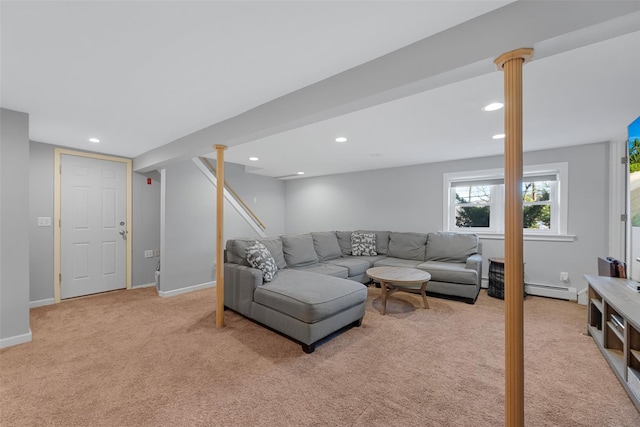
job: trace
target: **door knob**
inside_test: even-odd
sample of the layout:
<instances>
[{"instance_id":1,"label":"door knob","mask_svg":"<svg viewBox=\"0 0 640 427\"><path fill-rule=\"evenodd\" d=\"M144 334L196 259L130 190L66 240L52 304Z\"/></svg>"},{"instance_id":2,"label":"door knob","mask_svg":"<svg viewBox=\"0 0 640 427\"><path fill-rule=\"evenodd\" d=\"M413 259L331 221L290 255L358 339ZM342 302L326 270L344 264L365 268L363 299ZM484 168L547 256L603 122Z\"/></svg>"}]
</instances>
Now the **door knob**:
<instances>
[{"instance_id":1,"label":"door knob","mask_svg":"<svg viewBox=\"0 0 640 427\"><path fill-rule=\"evenodd\" d=\"M123 238L126 238L127 232L126 230L120 230L119 233Z\"/></svg>"}]
</instances>

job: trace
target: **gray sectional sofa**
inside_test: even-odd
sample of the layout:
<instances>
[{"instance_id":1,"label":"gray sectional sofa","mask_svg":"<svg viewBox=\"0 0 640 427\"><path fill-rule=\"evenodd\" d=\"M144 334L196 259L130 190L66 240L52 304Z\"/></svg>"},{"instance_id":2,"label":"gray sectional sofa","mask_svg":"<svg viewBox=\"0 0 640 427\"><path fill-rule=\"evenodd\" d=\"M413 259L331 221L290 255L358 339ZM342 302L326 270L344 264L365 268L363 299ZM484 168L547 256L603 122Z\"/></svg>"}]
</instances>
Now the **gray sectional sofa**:
<instances>
[{"instance_id":1,"label":"gray sectional sofa","mask_svg":"<svg viewBox=\"0 0 640 427\"><path fill-rule=\"evenodd\" d=\"M397 266L412 267L428 271L432 278L427 287L429 295L452 297L474 304L480 289L482 264L477 235L445 232L421 233L359 230L355 232L343 231L315 232L304 234L292 234L261 239L243 238L227 240L224 265L225 307L241 314L300 342L305 353L313 352L318 341L349 325L359 326L364 315L367 292L366 284L370 281L366 274L367 269L374 266ZM262 270L252 267L247 260L247 248L254 247L257 240L264 245L278 269L270 282L263 279L267 276ZM364 236L375 239L364 252L368 255L359 255L360 247L354 245L352 238Z\"/></svg>"}]
</instances>

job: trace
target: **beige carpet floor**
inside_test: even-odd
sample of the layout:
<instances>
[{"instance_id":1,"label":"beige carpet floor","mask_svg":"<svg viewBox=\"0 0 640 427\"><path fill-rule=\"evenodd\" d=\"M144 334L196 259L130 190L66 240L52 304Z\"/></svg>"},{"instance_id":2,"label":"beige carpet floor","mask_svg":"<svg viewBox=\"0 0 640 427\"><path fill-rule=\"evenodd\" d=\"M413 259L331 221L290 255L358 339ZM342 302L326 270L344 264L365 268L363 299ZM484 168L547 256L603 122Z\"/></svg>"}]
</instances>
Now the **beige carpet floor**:
<instances>
[{"instance_id":1,"label":"beige carpet floor","mask_svg":"<svg viewBox=\"0 0 640 427\"><path fill-rule=\"evenodd\" d=\"M379 315L379 289L370 288L363 326L348 330L321 345L310 355L303 353L299 345L232 312L225 312L226 327L215 329L215 290L209 289L168 298L157 297L154 287L80 298L30 310L33 342L0 350L0 422L1 426L488 426L504 425L504 301L489 297L483 289L476 305L429 297L430 310L421 309L418 295L396 294L389 300L387 316ZM525 425L531 426L640 426L640 416L590 337L585 336L586 308L575 303L529 296L525 301Z\"/></svg>"}]
</instances>

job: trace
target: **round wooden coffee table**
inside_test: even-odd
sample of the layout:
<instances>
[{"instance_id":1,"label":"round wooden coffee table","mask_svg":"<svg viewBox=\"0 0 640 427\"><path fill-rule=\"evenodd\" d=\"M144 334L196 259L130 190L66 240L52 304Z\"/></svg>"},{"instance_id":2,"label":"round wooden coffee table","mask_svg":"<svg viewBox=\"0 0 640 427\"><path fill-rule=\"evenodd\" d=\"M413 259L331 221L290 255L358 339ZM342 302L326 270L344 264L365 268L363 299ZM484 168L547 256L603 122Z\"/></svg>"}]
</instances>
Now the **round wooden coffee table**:
<instances>
[{"instance_id":1,"label":"round wooden coffee table","mask_svg":"<svg viewBox=\"0 0 640 427\"><path fill-rule=\"evenodd\" d=\"M382 293L381 315L385 315L386 311L386 302L388 296L398 291L409 292L419 290L422 297L425 309L429 308L425 291L429 280L431 280L431 275L427 272L415 268L403 267L373 267L366 271L367 276L376 281L380 282Z\"/></svg>"}]
</instances>

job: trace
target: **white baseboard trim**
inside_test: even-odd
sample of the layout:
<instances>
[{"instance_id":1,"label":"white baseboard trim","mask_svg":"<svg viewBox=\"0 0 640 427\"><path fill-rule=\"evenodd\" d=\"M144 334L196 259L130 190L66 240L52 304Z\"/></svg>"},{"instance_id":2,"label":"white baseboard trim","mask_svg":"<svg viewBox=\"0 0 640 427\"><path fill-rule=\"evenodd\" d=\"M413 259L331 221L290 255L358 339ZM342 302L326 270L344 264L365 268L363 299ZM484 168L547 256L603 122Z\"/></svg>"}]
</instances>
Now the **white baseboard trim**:
<instances>
[{"instance_id":1,"label":"white baseboard trim","mask_svg":"<svg viewBox=\"0 0 640 427\"><path fill-rule=\"evenodd\" d=\"M150 283L137 285L132 286L131 290L132 289L137 289L141 288L154 287L156 286L155 282Z\"/></svg>"},{"instance_id":2,"label":"white baseboard trim","mask_svg":"<svg viewBox=\"0 0 640 427\"><path fill-rule=\"evenodd\" d=\"M55 302L54 298L50 298L46 299L38 300L34 301L30 301L29 306L31 308L55 304L53 303Z\"/></svg>"},{"instance_id":3,"label":"white baseboard trim","mask_svg":"<svg viewBox=\"0 0 640 427\"><path fill-rule=\"evenodd\" d=\"M195 291L201 290L206 288L215 287L216 283L215 281L211 281L213 282L208 282L200 284L168 291L158 291L158 295L161 297L170 297L178 295Z\"/></svg>"},{"instance_id":4,"label":"white baseboard trim","mask_svg":"<svg viewBox=\"0 0 640 427\"><path fill-rule=\"evenodd\" d=\"M32 341L32 333L30 329L28 333L11 337L0 339L0 348L3 348L13 346L24 343Z\"/></svg>"}]
</instances>

